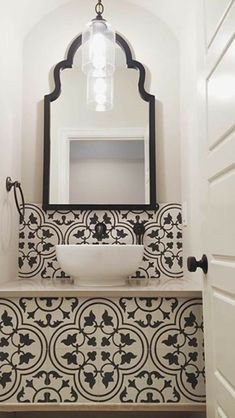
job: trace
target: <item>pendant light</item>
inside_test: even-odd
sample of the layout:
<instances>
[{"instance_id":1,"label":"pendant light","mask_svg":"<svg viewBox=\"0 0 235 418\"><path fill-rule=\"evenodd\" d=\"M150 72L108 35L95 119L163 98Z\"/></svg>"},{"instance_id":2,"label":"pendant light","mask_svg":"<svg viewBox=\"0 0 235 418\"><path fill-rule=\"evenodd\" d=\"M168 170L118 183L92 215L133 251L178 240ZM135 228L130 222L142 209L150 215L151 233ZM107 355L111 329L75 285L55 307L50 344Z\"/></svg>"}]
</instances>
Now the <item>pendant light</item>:
<instances>
[{"instance_id":1,"label":"pendant light","mask_svg":"<svg viewBox=\"0 0 235 418\"><path fill-rule=\"evenodd\" d=\"M82 69L85 74L95 76L110 76L114 73L115 65L115 32L111 28L110 24L103 18L104 7L101 0L99 0L95 8L97 15L92 21L88 23L86 28L82 35Z\"/></svg>"},{"instance_id":2,"label":"pendant light","mask_svg":"<svg viewBox=\"0 0 235 418\"><path fill-rule=\"evenodd\" d=\"M88 75L87 80L87 104L89 109L100 112L111 110L113 106L113 76L105 77L96 77Z\"/></svg>"},{"instance_id":3,"label":"pendant light","mask_svg":"<svg viewBox=\"0 0 235 418\"><path fill-rule=\"evenodd\" d=\"M111 109L113 105L113 76L115 69L115 55L116 41L115 33L111 28L110 24L103 18L104 7L101 0L99 0L95 8L97 16L89 23L82 35L82 70L87 76L87 103L90 108L97 111L106 111Z\"/></svg>"}]
</instances>

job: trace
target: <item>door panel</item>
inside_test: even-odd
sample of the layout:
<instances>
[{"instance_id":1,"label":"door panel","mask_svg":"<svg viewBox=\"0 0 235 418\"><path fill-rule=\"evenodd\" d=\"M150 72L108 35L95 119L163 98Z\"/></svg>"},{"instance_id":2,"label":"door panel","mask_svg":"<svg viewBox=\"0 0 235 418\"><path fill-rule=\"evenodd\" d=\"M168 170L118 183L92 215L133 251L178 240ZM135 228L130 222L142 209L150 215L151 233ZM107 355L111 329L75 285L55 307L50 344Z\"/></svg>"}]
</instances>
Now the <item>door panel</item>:
<instances>
[{"instance_id":1,"label":"door panel","mask_svg":"<svg viewBox=\"0 0 235 418\"><path fill-rule=\"evenodd\" d=\"M234 115L235 101L235 75L234 71L235 65L235 40L234 37L230 45L224 52L223 56L221 56L217 66L210 75L207 83L208 99L208 132L210 150L220 141L230 133L235 127Z\"/></svg>"},{"instance_id":2,"label":"door panel","mask_svg":"<svg viewBox=\"0 0 235 418\"><path fill-rule=\"evenodd\" d=\"M235 208L235 169L226 171L221 175L220 175L212 182L209 181L208 194L208 203L210 210L210 215L208 221L208 243L210 247L210 251L213 256L231 257L235 256L234 248L235 238L235 224L234 220ZM235 147L234 152L235 154Z\"/></svg>"},{"instance_id":3,"label":"door panel","mask_svg":"<svg viewBox=\"0 0 235 418\"><path fill-rule=\"evenodd\" d=\"M210 45L208 49L207 54L208 68L212 69L216 67L218 59L218 57L221 57L226 49L232 41L234 33L234 27L235 5L235 0L233 0L230 5L228 12L225 16L220 30L216 34L216 39ZM215 0L210 0L213 2Z\"/></svg>"},{"instance_id":4,"label":"door panel","mask_svg":"<svg viewBox=\"0 0 235 418\"><path fill-rule=\"evenodd\" d=\"M214 27L214 35L206 54L205 60L207 64L206 73L204 70L205 92L205 121L207 128L206 155L202 156L205 176L202 182L206 187L205 205L206 209L206 221L204 231L206 250L209 262L208 273L204 280L204 304L206 355L207 399L207 418L235 418L235 329L234 325L235 315L235 3L223 0L206 0L207 6L210 5L210 12L209 21L215 24L220 14L220 23L219 28ZM211 31L210 22L207 32Z\"/></svg>"},{"instance_id":5,"label":"door panel","mask_svg":"<svg viewBox=\"0 0 235 418\"><path fill-rule=\"evenodd\" d=\"M215 410L220 411L222 417L233 418L234 416L234 398L233 389L224 381L223 376L216 372L215 377L215 392L217 395L217 400Z\"/></svg>"},{"instance_id":6,"label":"door panel","mask_svg":"<svg viewBox=\"0 0 235 418\"><path fill-rule=\"evenodd\" d=\"M219 406L217 410L216 413L217 411L216 416L218 418L228 418L226 414L224 412Z\"/></svg>"},{"instance_id":7,"label":"door panel","mask_svg":"<svg viewBox=\"0 0 235 418\"><path fill-rule=\"evenodd\" d=\"M214 256L211 261L210 265L210 269L211 285L213 287L221 290L227 293L230 293L235 294L235 279L234 281L235 273L235 261L230 259L222 259L224 258Z\"/></svg>"},{"instance_id":8,"label":"door panel","mask_svg":"<svg viewBox=\"0 0 235 418\"><path fill-rule=\"evenodd\" d=\"M235 337L235 333L228 332L229 329L233 330L234 324L235 302L235 298L223 294L216 291L213 296L213 305L212 309L213 315L213 327L215 331L214 337L215 351L215 359L217 370L231 386L235 391L235 364L234 357Z\"/></svg>"},{"instance_id":9,"label":"door panel","mask_svg":"<svg viewBox=\"0 0 235 418\"><path fill-rule=\"evenodd\" d=\"M235 141L235 132L232 132L232 134L225 138L221 143L221 144L216 147L213 152L209 154L207 166L207 177L211 183L214 179L220 175L233 168L234 168L234 157L233 153ZM222 153L220 152L221 148L224 149Z\"/></svg>"},{"instance_id":10,"label":"door panel","mask_svg":"<svg viewBox=\"0 0 235 418\"><path fill-rule=\"evenodd\" d=\"M209 44L214 35L218 29L219 26L231 2L231 0L206 0L206 12L207 20L206 18L207 30L207 43Z\"/></svg>"}]
</instances>

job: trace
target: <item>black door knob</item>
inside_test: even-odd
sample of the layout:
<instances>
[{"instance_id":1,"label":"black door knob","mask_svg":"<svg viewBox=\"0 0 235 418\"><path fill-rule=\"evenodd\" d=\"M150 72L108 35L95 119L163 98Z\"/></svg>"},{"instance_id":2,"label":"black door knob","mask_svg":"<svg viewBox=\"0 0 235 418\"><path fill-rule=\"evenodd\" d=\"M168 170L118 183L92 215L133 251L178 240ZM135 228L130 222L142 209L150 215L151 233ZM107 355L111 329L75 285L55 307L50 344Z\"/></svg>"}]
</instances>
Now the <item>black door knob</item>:
<instances>
[{"instance_id":1,"label":"black door knob","mask_svg":"<svg viewBox=\"0 0 235 418\"><path fill-rule=\"evenodd\" d=\"M201 268L206 275L208 271L208 260L206 255L204 253L201 260L197 261L195 257L188 257L187 262L187 267L190 272L194 272L198 269L196 268Z\"/></svg>"}]
</instances>

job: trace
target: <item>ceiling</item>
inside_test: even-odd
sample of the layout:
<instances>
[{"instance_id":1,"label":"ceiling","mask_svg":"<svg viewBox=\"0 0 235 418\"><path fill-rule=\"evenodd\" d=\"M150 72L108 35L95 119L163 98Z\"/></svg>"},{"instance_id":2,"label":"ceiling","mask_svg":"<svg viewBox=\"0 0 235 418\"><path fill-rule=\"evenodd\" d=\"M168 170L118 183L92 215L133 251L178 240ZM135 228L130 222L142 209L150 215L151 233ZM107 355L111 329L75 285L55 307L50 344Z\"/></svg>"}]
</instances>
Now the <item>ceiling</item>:
<instances>
[{"instance_id":1,"label":"ceiling","mask_svg":"<svg viewBox=\"0 0 235 418\"><path fill-rule=\"evenodd\" d=\"M46 15L62 5L75 0L33 0L33 8L32 5L32 0L7 0L7 4L5 6L8 12L14 20L16 25L21 33L23 37L32 29L32 27ZM185 15L187 11L191 7L194 0L123 0L133 4L134 4L143 8L154 14L166 24L167 24L174 34L179 38L184 24ZM89 0L93 6L94 0Z\"/></svg>"},{"instance_id":2,"label":"ceiling","mask_svg":"<svg viewBox=\"0 0 235 418\"><path fill-rule=\"evenodd\" d=\"M166 24L167 24L178 39L181 35L184 25L185 17L192 8L193 3L194 5L194 0L126 0L129 2L142 7L150 12L154 14Z\"/></svg>"}]
</instances>

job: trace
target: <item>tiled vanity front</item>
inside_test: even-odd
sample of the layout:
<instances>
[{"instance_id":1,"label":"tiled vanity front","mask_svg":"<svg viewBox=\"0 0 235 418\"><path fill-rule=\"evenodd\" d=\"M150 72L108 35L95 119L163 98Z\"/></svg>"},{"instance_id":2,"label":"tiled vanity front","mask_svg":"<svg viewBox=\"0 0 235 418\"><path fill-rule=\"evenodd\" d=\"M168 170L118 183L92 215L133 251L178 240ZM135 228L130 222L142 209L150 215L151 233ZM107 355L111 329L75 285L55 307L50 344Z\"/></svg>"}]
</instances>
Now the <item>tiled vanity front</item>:
<instances>
[{"instance_id":1,"label":"tiled vanity front","mask_svg":"<svg viewBox=\"0 0 235 418\"><path fill-rule=\"evenodd\" d=\"M153 403L180 403L197 404L205 402L203 343L203 328L201 299L197 297L186 298L182 297L134 297L129 294L122 297L77 297L69 295L65 297L8 297L0 299L0 399L2 403L83 403Z\"/></svg>"}]
</instances>

